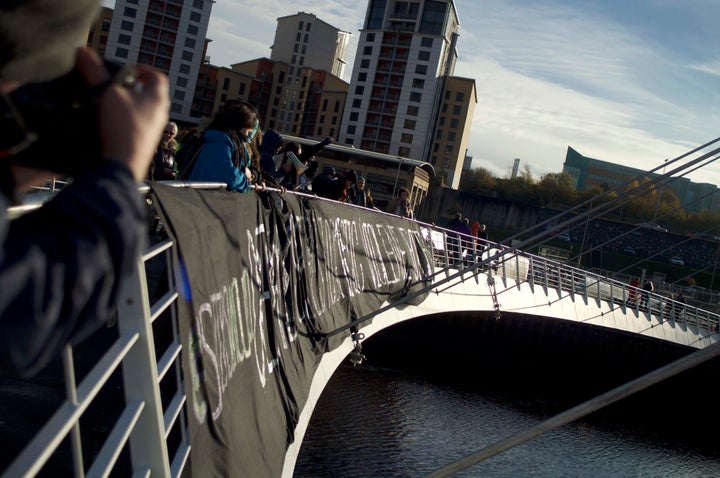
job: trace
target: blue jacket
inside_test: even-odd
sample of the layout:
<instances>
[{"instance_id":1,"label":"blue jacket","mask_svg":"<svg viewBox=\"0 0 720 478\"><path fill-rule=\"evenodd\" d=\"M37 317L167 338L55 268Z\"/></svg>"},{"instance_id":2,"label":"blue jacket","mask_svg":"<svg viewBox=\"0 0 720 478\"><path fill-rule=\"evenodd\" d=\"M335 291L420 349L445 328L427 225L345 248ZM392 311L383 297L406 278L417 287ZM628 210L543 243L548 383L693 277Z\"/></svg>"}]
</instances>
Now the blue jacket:
<instances>
[{"instance_id":1,"label":"blue jacket","mask_svg":"<svg viewBox=\"0 0 720 478\"><path fill-rule=\"evenodd\" d=\"M223 182L227 184L227 189L231 191L246 192L250 190L250 183L243 169L249 164L249 156L245 150L240 152L240 169L233 164L233 157L235 146L229 136L219 130L206 130L204 134L205 142L188 179L192 181Z\"/></svg>"}]
</instances>

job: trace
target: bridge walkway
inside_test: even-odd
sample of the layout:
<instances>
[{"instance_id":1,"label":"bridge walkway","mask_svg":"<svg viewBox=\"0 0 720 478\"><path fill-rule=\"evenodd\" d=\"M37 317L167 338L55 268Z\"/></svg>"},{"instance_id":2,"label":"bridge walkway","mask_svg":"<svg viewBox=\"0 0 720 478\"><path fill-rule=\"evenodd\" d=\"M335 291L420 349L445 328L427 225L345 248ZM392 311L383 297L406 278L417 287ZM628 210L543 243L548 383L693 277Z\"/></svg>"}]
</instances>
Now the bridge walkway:
<instances>
[{"instance_id":1,"label":"bridge walkway","mask_svg":"<svg viewBox=\"0 0 720 478\"><path fill-rule=\"evenodd\" d=\"M191 405L186 394L177 312L178 290L175 284L176 272L173 265L173 242L164 238L156 242L138 259L135 273L124 282L118 305L117 335L104 349L91 368L78 376L73 347L65 347L62 359L66 395L30 441L2 472L3 477L36 476L59 456L72 461L75 477L107 476L119 469L137 476L178 477L189 471L192 442L188 428ZM651 293L645 308L638 299L639 292L622 283L557 262L493 243L481 254L475 240L429 224L419 224L420 231L434 263L432 280L425 289L408 294L370 314L354 320L359 334L378 325L384 312L400 313L425 305L406 307L411 295L431 291L431 298L451 294L460 288L469 287L482 298L484 308L502 314L501 300L505 293L536 297L534 303L580 299L580 304L681 327L695 339L682 339L696 349L718 342L719 315ZM102 440L91 440L82 425L83 416L91 407L117 405L114 424L103 432L93 431ZM352 360L362 360L359 335L352 334L339 361L349 355ZM159 268L169 285L159 296L148 285ZM444 307L446 303L428 304L427 310ZM462 261L455 257L458 250L464 251ZM217 188L211 184L197 187Z\"/></svg>"}]
</instances>

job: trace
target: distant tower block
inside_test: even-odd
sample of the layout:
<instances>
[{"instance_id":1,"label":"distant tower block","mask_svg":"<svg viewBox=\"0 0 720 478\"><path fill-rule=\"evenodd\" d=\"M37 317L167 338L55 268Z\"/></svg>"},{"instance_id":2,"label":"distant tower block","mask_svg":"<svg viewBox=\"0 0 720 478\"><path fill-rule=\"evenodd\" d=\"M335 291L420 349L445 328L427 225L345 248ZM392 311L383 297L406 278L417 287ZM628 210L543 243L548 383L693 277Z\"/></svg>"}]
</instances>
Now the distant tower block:
<instances>
[{"instance_id":1,"label":"distant tower block","mask_svg":"<svg viewBox=\"0 0 720 478\"><path fill-rule=\"evenodd\" d=\"M520 158L515 158L513 164L512 172L511 175L511 179L515 179L517 177L519 170Z\"/></svg>"}]
</instances>

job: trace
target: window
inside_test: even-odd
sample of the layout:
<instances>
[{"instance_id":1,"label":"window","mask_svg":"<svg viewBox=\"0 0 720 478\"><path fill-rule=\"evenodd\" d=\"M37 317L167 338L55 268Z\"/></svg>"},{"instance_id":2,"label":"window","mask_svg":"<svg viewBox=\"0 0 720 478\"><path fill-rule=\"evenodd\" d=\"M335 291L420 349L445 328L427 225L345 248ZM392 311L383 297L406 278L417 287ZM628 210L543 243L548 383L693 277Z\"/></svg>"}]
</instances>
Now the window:
<instances>
[{"instance_id":1,"label":"window","mask_svg":"<svg viewBox=\"0 0 720 478\"><path fill-rule=\"evenodd\" d=\"M416 65L415 72L416 74L425 75L427 74L427 65Z\"/></svg>"},{"instance_id":2,"label":"window","mask_svg":"<svg viewBox=\"0 0 720 478\"><path fill-rule=\"evenodd\" d=\"M190 51L183 51L182 55L182 59L188 61L192 61L193 59L193 53Z\"/></svg>"},{"instance_id":3,"label":"window","mask_svg":"<svg viewBox=\"0 0 720 478\"><path fill-rule=\"evenodd\" d=\"M301 56L299 60L299 65L304 65L304 56Z\"/></svg>"},{"instance_id":4,"label":"window","mask_svg":"<svg viewBox=\"0 0 720 478\"><path fill-rule=\"evenodd\" d=\"M276 89L275 94L277 95L281 95L282 91L282 87L280 86L276 87Z\"/></svg>"},{"instance_id":5,"label":"window","mask_svg":"<svg viewBox=\"0 0 720 478\"><path fill-rule=\"evenodd\" d=\"M128 56L128 49L124 48L117 48L115 54L116 57L121 58L127 58Z\"/></svg>"},{"instance_id":6,"label":"window","mask_svg":"<svg viewBox=\"0 0 720 478\"><path fill-rule=\"evenodd\" d=\"M294 41L299 42L301 39L301 34L299 31L296 35L296 40Z\"/></svg>"},{"instance_id":7,"label":"window","mask_svg":"<svg viewBox=\"0 0 720 478\"><path fill-rule=\"evenodd\" d=\"M346 129L347 134L354 134L356 131L356 126L354 125L348 125L347 130Z\"/></svg>"},{"instance_id":8,"label":"window","mask_svg":"<svg viewBox=\"0 0 720 478\"><path fill-rule=\"evenodd\" d=\"M198 26L196 25L189 24L187 30L188 33L192 35L197 35L199 30Z\"/></svg>"},{"instance_id":9,"label":"window","mask_svg":"<svg viewBox=\"0 0 720 478\"><path fill-rule=\"evenodd\" d=\"M442 113L447 113L448 104L447 103L443 103L441 110Z\"/></svg>"},{"instance_id":10,"label":"window","mask_svg":"<svg viewBox=\"0 0 720 478\"><path fill-rule=\"evenodd\" d=\"M200 23L201 21L201 14L197 12L191 12L190 16L190 20L194 22Z\"/></svg>"},{"instance_id":11,"label":"window","mask_svg":"<svg viewBox=\"0 0 720 478\"><path fill-rule=\"evenodd\" d=\"M333 111L338 114L340 106L340 102L336 100Z\"/></svg>"},{"instance_id":12,"label":"window","mask_svg":"<svg viewBox=\"0 0 720 478\"><path fill-rule=\"evenodd\" d=\"M191 69L190 65L186 64L181 64L180 69L179 67L179 72L183 74L189 74Z\"/></svg>"},{"instance_id":13,"label":"window","mask_svg":"<svg viewBox=\"0 0 720 478\"><path fill-rule=\"evenodd\" d=\"M173 98L181 101L184 100L185 96L185 92L180 90L176 90L173 96Z\"/></svg>"},{"instance_id":14,"label":"window","mask_svg":"<svg viewBox=\"0 0 720 478\"><path fill-rule=\"evenodd\" d=\"M225 78L223 81L223 84L222 89L224 90L228 90L230 85L230 80L229 78Z\"/></svg>"},{"instance_id":15,"label":"window","mask_svg":"<svg viewBox=\"0 0 720 478\"><path fill-rule=\"evenodd\" d=\"M412 87L417 88L423 88L424 86L425 80L416 78L414 78L412 83Z\"/></svg>"},{"instance_id":16,"label":"window","mask_svg":"<svg viewBox=\"0 0 720 478\"><path fill-rule=\"evenodd\" d=\"M455 118L452 118L450 122L450 127L456 129L458 128L459 124L459 120Z\"/></svg>"},{"instance_id":17,"label":"window","mask_svg":"<svg viewBox=\"0 0 720 478\"><path fill-rule=\"evenodd\" d=\"M284 71L280 71L278 78L278 80L281 84L283 82L285 77L285 73Z\"/></svg>"},{"instance_id":18,"label":"window","mask_svg":"<svg viewBox=\"0 0 720 478\"><path fill-rule=\"evenodd\" d=\"M443 27L445 20L448 3L439 1L429 0L425 2L419 30L420 33L432 35L443 35Z\"/></svg>"},{"instance_id":19,"label":"window","mask_svg":"<svg viewBox=\"0 0 720 478\"><path fill-rule=\"evenodd\" d=\"M131 41L131 37L130 35L120 34L118 39L118 43L125 45L129 45Z\"/></svg>"},{"instance_id":20,"label":"window","mask_svg":"<svg viewBox=\"0 0 720 478\"><path fill-rule=\"evenodd\" d=\"M445 100L449 100L450 99L451 91L447 90L446 89L445 96Z\"/></svg>"},{"instance_id":21,"label":"window","mask_svg":"<svg viewBox=\"0 0 720 478\"><path fill-rule=\"evenodd\" d=\"M366 72L362 72L358 74L358 81L362 81L363 82L367 80L367 74Z\"/></svg>"},{"instance_id":22,"label":"window","mask_svg":"<svg viewBox=\"0 0 720 478\"><path fill-rule=\"evenodd\" d=\"M418 60L423 61L429 61L430 59L430 52L428 51L420 51L418 54Z\"/></svg>"},{"instance_id":23,"label":"window","mask_svg":"<svg viewBox=\"0 0 720 478\"><path fill-rule=\"evenodd\" d=\"M439 119L439 126L444 126L445 124L445 116L441 116Z\"/></svg>"},{"instance_id":24,"label":"window","mask_svg":"<svg viewBox=\"0 0 720 478\"><path fill-rule=\"evenodd\" d=\"M192 48L194 48L196 44L196 42L194 39L190 38L186 38L185 41L185 47Z\"/></svg>"},{"instance_id":25,"label":"window","mask_svg":"<svg viewBox=\"0 0 720 478\"><path fill-rule=\"evenodd\" d=\"M367 56L372 54L372 50L373 50L372 46L365 46L363 50L363 55Z\"/></svg>"},{"instance_id":26,"label":"window","mask_svg":"<svg viewBox=\"0 0 720 478\"><path fill-rule=\"evenodd\" d=\"M132 18L136 18L137 11L135 8L127 7L126 7L123 15L126 17Z\"/></svg>"},{"instance_id":27,"label":"window","mask_svg":"<svg viewBox=\"0 0 720 478\"><path fill-rule=\"evenodd\" d=\"M454 142L456 138L456 132L452 131L449 131L447 135L447 141L450 142Z\"/></svg>"},{"instance_id":28,"label":"window","mask_svg":"<svg viewBox=\"0 0 720 478\"><path fill-rule=\"evenodd\" d=\"M355 94L360 95L362 95L364 92L364 87L362 86L356 86L355 93Z\"/></svg>"},{"instance_id":29,"label":"window","mask_svg":"<svg viewBox=\"0 0 720 478\"><path fill-rule=\"evenodd\" d=\"M304 54L306 54L307 46L308 45L303 45L301 49L301 53Z\"/></svg>"},{"instance_id":30,"label":"window","mask_svg":"<svg viewBox=\"0 0 720 478\"><path fill-rule=\"evenodd\" d=\"M441 140L442 138L443 131L442 129L438 129L436 133L436 138L437 140Z\"/></svg>"},{"instance_id":31,"label":"window","mask_svg":"<svg viewBox=\"0 0 720 478\"><path fill-rule=\"evenodd\" d=\"M360 67L363 68L369 68L370 60L368 59L362 59L361 62Z\"/></svg>"},{"instance_id":32,"label":"window","mask_svg":"<svg viewBox=\"0 0 720 478\"><path fill-rule=\"evenodd\" d=\"M294 53L298 53L299 49L299 45L300 44L296 43L294 45L293 51Z\"/></svg>"},{"instance_id":33,"label":"window","mask_svg":"<svg viewBox=\"0 0 720 478\"><path fill-rule=\"evenodd\" d=\"M311 28L311 24L309 21L306 26L306 31L309 32L310 32Z\"/></svg>"},{"instance_id":34,"label":"window","mask_svg":"<svg viewBox=\"0 0 720 478\"><path fill-rule=\"evenodd\" d=\"M445 147L445 153L448 154L452 154L454 149L454 146L450 144L447 144Z\"/></svg>"},{"instance_id":35,"label":"window","mask_svg":"<svg viewBox=\"0 0 720 478\"><path fill-rule=\"evenodd\" d=\"M412 92L411 91L409 100L412 102L420 102L422 98L422 94L418 92Z\"/></svg>"},{"instance_id":36,"label":"window","mask_svg":"<svg viewBox=\"0 0 720 478\"><path fill-rule=\"evenodd\" d=\"M177 86L185 88L186 86L187 88L188 80L188 79L183 77L178 77L176 82Z\"/></svg>"},{"instance_id":37,"label":"window","mask_svg":"<svg viewBox=\"0 0 720 478\"><path fill-rule=\"evenodd\" d=\"M204 5L204 0L193 0L193 8L199 9L203 9Z\"/></svg>"},{"instance_id":38,"label":"window","mask_svg":"<svg viewBox=\"0 0 720 478\"><path fill-rule=\"evenodd\" d=\"M453 108L453 115L459 115L461 114L462 106L460 105L455 105Z\"/></svg>"},{"instance_id":39,"label":"window","mask_svg":"<svg viewBox=\"0 0 720 478\"><path fill-rule=\"evenodd\" d=\"M464 93L462 92L457 92L456 95L456 102L462 102L464 99Z\"/></svg>"},{"instance_id":40,"label":"window","mask_svg":"<svg viewBox=\"0 0 720 478\"><path fill-rule=\"evenodd\" d=\"M368 8L369 11L367 24L366 29L371 30L378 30L382 28L382 23L385 12L386 4L386 0L372 0Z\"/></svg>"},{"instance_id":41,"label":"window","mask_svg":"<svg viewBox=\"0 0 720 478\"><path fill-rule=\"evenodd\" d=\"M280 105L279 104L279 98L277 97L275 97L273 101L273 105L276 106ZM276 110L272 110L275 111L272 116L276 116L277 114Z\"/></svg>"},{"instance_id":42,"label":"window","mask_svg":"<svg viewBox=\"0 0 720 478\"><path fill-rule=\"evenodd\" d=\"M335 115L333 115L331 120L331 124L335 125L336 123L337 125L337 116Z\"/></svg>"},{"instance_id":43,"label":"window","mask_svg":"<svg viewBox=\"0 0 720 478\"><path fill-rule=\"evenodd\" d=\"M320 115L319 120L320 123L324 123L325 121L325 115Z\"/></svg>"},{"instance_id":44,"label":"window","mask_svg":"<svg viewBox=\"0 0 720 478\"><path fill-rule=\"evenodd\" d=\"M375 40L375 33L367 33L366 37L366 41L369 42L374 42Z\"/></svg>"},{"instance_id":45,"label":"window","mask_svg":"<svg viewBox=\"0 0 720 478\"><path fill-rule=\"evenodd\" d=\"M302 31L304 26L304 22L303 21L299 21L298 28L298 30Z\"/></svg>"},{"instance_id":46,"label":"window","mask_svg":"<svg viewBox=\"0 0 720 478\"><path fill-rule=\"evenodd\" d=\"M419 110L418 106L410 105L407 108L407 115L412 116L417 116L419 112Z\"/></svg>"},{"instance_id":47,"label":"window","mask_svg":"<svg viewBox=\"0 0 720 478\"><path fill-rule=\"evenodd\" d=\"M361 101L363 100L355 98L357 99L353 99L352 103L352 107L355 108L360 108L361 106Z\"/></svg>"},{"instance_id":48,"label":"window","mask_svg":"<svg viewBox=\"0 0 720 478\"><path fill-rule=\"evenodd\" d=\"M414 120L409 119L405 119L403 127L406 129L413 130L415 129L416 125L416 121Z\"/></svg>"},{"instance_id":49,"label":"window","mask_svg":"<svg viewBox=\"0 0 720 478\"><path fill-rule=\"evenodd\" d=\"M407 133L403 133L401 136L401 142L408 144L412 144L413 136L412 134Z\"/></svg>"},{"instance_id":50,"label":"window","mask_svg":"<svg viewBox=\"0 0 720 478\"><path fill-rule=\"evenodd\" d=\"M323 112L327 111L328 104L328 100L326 99L324 99L322 104L322 108L321 108Z\"/></svg>"},{"instance_id":51,"label":"window","mask_svg":"<svg viewBox=\"0 0 720 478\"><path fill-rule=\"evenodd\" d=\"M404 157L409 157L410 155L410 148L406 147L399 147L398 150L398 155Z\"/></svg>"},{"instance_id":52,"label":"window","mask_svg":"<svg viewBox=\"0 0 720 478\"><path fill-rule=\"evenodd\" d=\"M293 64L294 65L297 61L297 56L295 55L293 55L291 59L291 64Z\"/></svg>"},{"instance_id":53,"label":"window","mask_svg":"<svg viewBox=\"0 0 720 478\"><path fill-rule=\"evenodd\" d=\"M431 48L433 45L433 38L429 37L422 37L421 42L421 46Z\"/></svg>"},{"instance_id":54,"label":"window","mask_svg":"<svg viewBox=\"0 0 720 478\"><path fill-rule=\"evenodd\" d=\"M129 31L133 31L133 29L134 23L126 20L123 20L121 23L121 30Z\"/></svg>"},{"instance_id":55,"label":"window","mask_svg":"<svg viewBox=\"0 0 720 478\"><path fill-rule=\"evenodd\" d=\"M309 39L309 35L307 34L305 34L303 38L303 43L307 43Z\"/></svg>"},{"instance_id":56,"label":"window","mask_svg":"<svg viewBox=\"0 0 720 478\"><path fill-rule=\"evenodd\" d=\"M358 113L356 112L351 112L350 117L349 115L349 120L352 121L357 121L358 119Z\"/></svg>"}]
</instances>

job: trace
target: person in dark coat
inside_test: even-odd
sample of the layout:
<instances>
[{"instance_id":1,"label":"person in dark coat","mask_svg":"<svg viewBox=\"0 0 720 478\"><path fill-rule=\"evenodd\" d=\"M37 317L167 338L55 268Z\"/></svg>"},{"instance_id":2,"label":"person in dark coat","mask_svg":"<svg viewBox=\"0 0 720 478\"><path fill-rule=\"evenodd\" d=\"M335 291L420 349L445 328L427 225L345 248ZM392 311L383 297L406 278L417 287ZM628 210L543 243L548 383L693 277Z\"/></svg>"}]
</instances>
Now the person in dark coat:
<instances>
[{"instance_id":1,"label":"person in dark coat","mask_svg":"<svg viewBox=\"0 0 720 478\"><path fill-rule=\"evenodd\" d=\"M102 60L92 49L76 47L85 42L86 33L99 12L101 0L24 1L0 2L0 106L3 111L1 135L4 143L0 161L0 372L26 377L34 376L56 357L66 344L76 345L107 324L114 314L120 284L133 269L148 237L144 202L137 184L146 178L152 158L167 122L170 105L167 75L148 67L136 66L135 82L143 88L128 89L114 82ZM34 185L43 184L52 174L21 162L18 158L39 156L45 142L57 149L57 141L40 136L30 144L20 134L14 144L7 144L13 130L23 132L22 104L13 104L12 93L21 86L56 79L71 71L75 65L84 87L93 94L98 119L91 126L75 124L87 137L97 137L99 145L98 152L77 149L71 153L88 157L73 158L90 166L75 173L72 183L41 207L10 222L7 216L7 206L20 203L24 192ZM62 173L71 164L58 162L56 172Z\"/></svg>"}]
</instances>

